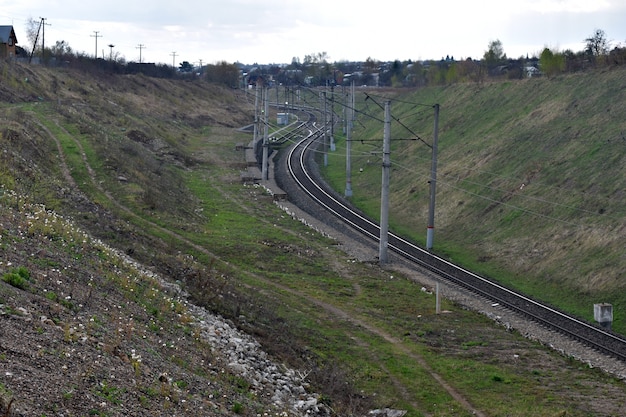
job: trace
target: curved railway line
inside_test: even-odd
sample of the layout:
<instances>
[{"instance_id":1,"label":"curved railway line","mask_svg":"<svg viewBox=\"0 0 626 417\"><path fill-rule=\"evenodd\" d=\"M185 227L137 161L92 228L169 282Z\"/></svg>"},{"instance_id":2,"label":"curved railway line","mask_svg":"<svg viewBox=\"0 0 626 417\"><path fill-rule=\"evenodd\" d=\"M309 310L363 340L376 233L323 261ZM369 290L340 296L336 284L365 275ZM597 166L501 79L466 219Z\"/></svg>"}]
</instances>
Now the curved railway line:
<instances>
[{"instance_id":1,"label":"curved railway line","mask_svg":"<svg viewBox=\"0 0 626 417\"><path fill-rule=\"evenodd\" d=\"M626 338L603 328L567 314L557 309L508 288L456 265L424 249L389 231L387 248L407 260L434 273L444 281L448 281L512 310L551 330L556 331L597 351L615 358L626 363ZM319 138L323 135L321 128L315 126L315 117L309 114L309 123L299 126L298 139L293 139L294 145L290 148L287 158L287 169L291 177L305 193L318 204L348 225L377 244L380 239L380 229L377 223L361 214L314 177L311 173L310 167L316 147L320 144ZM301 131L306 125L309 134L303 135Z\"/></svg>"}]
</instances>

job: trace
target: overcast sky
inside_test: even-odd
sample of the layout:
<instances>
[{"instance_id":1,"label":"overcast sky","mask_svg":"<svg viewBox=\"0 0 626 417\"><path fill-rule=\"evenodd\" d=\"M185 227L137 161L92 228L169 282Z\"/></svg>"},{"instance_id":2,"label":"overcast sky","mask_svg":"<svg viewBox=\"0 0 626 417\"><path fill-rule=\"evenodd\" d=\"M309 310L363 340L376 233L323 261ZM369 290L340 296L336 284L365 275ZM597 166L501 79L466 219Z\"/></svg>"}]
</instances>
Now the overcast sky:
<instances>
[{"instance_id":1,"label":"overcast sky","mask_svg":"<svg viewBox=\"0 0 626 417\"><path fill-rule=\"evenodd\" d=\"M181 61L212 63L221 61L246 63L290 63L295 56L302 62L305 56L325 52L330 62L347 60L362 61L370 57L380 61L435 59L450 56L456 58L481 58L491 40L500 40L508 57L534 56L547 46L552 49L580 51L584 49L584 39L593 35L595 29L603 29L612 46L626 46L626 0L441 0L437 1L405 0L364 1L344 0L154 0L147 1L121 0L3 0L0 9L0 25L14 25L19 46L29 48L25 25L29 19L46 18L45 43L49 45L64 39L74 51L108 57L111 50L129 61L141 61L180 65Z\"/></svg>"}]
</instances>

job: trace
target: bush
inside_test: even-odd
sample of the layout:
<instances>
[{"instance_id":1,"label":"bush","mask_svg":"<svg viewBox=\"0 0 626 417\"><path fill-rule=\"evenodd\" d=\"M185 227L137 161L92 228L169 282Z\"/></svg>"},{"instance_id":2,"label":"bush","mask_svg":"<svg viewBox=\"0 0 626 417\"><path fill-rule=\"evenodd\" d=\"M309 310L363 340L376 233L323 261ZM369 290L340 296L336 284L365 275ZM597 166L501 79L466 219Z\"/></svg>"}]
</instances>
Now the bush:
<instances>
[{"instance_id":1,"label":"bush","mask_svg":"<svg viewBox=\"0 0 626 417\"><path fill-rule=\"evenodd\" d=\"M24 289L27 287L27 282L30 278L30 274L25 267L18 267L9 272L5 273L2 278L2 280L13 286L17 288Z\"/></svg>"}]
</instances>

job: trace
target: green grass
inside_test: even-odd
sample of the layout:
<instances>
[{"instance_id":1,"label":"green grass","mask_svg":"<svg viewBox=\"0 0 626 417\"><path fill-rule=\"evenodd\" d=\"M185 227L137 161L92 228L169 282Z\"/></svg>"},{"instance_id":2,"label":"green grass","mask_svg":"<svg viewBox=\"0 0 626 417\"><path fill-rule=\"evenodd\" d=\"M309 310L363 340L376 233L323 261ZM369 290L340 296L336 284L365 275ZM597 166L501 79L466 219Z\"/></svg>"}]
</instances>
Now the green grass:
<instances>
[{"instance_id":1,"label":"green grass","mask_svg":"<svg viewBox=\"0 0 626 417\"><path fill-rule=\"evenodd\" d=\"M192 291L192 296L255 333L275 357L316 373L316 389L325 389L325 399L343 398L344 402L331 404L339 414L349 415L349 398L356 400L365 394L375 406L407 409L409 415L463 416L470 415L437 381L437 374L475 406L493 416L550 416L562 414L581 416L590 414L558 386L574 386L581 377L617 389L622 386L595 370L589 370L497 326L493 322L444 299L442 307L450 313L436 315L434 296L421 291L421 286L406 277L349 259L335 247L335 242L317 234L282 212L262 190L240 185L238 175L243 156L234 151L234 143L242 140L238 133L223 127L189 127L179 122L169 124L142 114L110 117L123 119L125 128L154 133L151 124L166 129L161 136L178 156L163 163L152 153L119 134L119 126L99 128L96 123L56 119L56 114L36 108L37 117L61 142L66 161L80 190L116 215L116 232L109 241L125 250L130 247L138 259L165 271ZM442 174L461 175L482 158L506 160L506 154L498 146L504 136L501 129L532 122L518 117L520 98L509 94L515 83L477 90L461 86L423 90L408 98L425 102L437 100L442 102ZM494 248L481 246L479 237L495 223L503 227L487 237L499 245L524 236L515 230L521 223L530 228L533 220L518 209L485 212L485 226L472 211L486 211L491 203L452 193L441 198L447 216L436 238L437 250L449 258L532 293L539 291L571 310L583 313L587 301L579 303L575 286L564 286L557 276L541 281L491 261ZM394 142L393 201L392 227L420 242L426 231L424 206L428 191L429 149L417 141ZM380 197L376 192L381 177L379 156L371 154L376 142L355 143L354 202L374 218L378 218ZM102 270L105 282L148 310L155 320L149 330L158 332L178 307L154 297L147 286ZM466 186L466 192L482 192L486 181L507 190L517 184L510 177L534 164L523 161L533 155L533 146L523 142L532 138L528 130L511 142L521 160L498 166L499 179L480 172ZM329 156L327 175L337 190L345 187L343 148L345 141L338 137L338 150ZM412 130L427 140L432 129L431 108L419 112ZM104 381L93 393L115 406L124 392ZM532 86L528 112L546 104L551 94ZM381 138L380 125L365 120L357 132L365 138ZM596 145L590 155L578 152L580 163L590 163L607 155ZM393 112L410 121L416 111L408 105L396 105ZM621 294L607 290L592 295L611 298L616 305L625 305ZM542 181L559 184L556 168L545 166L542 172L556 171ZM116 170L124 168L130 180L120 185ZM393 137L412 136L403 129L394 127ZM98 142L103 135L112 138L109 149ZM232 412L246 412L244 403L235 403ZM484 112L485 105L501 108L502 112ZM230 381L242 390L248 389L243 381ZM590 251L589 261L603 253ZM553 131L565 130L564 120ZM507 193L491 189L497 198ZM471 97L475 107L464 106ZM466 140L481 136L484 142ZM84 160L77 145L85 150ZM174 359L184 365L183 357Z\"/></svg>"},{"instance_id":2,"label":"green grass","mask_svg":"<svg viewBox=\"0 0 626 417\"><path fill-rule=\"evenodd\" d=\"M621 136L626 114L614 85L624 84L626 71L619 69L614 71L568 75L555 80L542 79L490 84L484 86L464 85L422 89L402 95L401 101L392 102L392 113L401 123L392 122L392 164L390 194L390 226L392 230L422 245L425 241L429 197L430 149L419 141L395 140L416 134L428 143L432 142L433 117L431 109L409 104L437 102L441 105L440 119L435 251L483 275L491 277L588 319L593 320L593 303L606 298L619 305L625 304L621 272L626 266L619 229L626 212L618 197L626 185L622 173L625 161ZM362 103L353 138L353 203L375 220L380 212L380 151L382 147L382 126L379 109ZM330 184L339 192L345 188L345 142L339 137L336 152L329 155L329 165L322 170ZM615 321L615 329L626 333L626 322Z\"/></svg>"},{"instance_id":3,"label":"green grass","mask_svg":"<svg viewBox=\"0 0 626 417\"><path fill-rule=\"evenodd\" d=\"M28 288L28 282L30 278L30 274L27 268L20 266L22 267L15 268L8 272L2 275L2 280L12 286L23 290Z\"/></svg>"}]
</instances>

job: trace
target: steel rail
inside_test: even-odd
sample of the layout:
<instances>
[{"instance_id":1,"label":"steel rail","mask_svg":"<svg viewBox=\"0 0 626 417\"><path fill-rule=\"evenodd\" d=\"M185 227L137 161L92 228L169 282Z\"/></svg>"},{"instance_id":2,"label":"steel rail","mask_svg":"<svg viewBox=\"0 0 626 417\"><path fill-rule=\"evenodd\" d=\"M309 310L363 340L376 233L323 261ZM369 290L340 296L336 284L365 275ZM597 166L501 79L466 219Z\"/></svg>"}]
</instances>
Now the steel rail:
<instances>
[{"instance_id":1,"label":"steel rail","mask_svg":"<svg viewBox=\"0 0 626 417\"><path fill-rule=\"evenodd\" d=\"M565 313L472 272L436 255L389 231L388 247L400 256L429 270L444 279L452 282L503 306L519 313L538 323L618 359L626 362L626 339L622 336ZM301 189L311 198L328 211L356 230L376 242L380 241L380 230L378 224L360 213L319 184L313 177L308 168L309 153L321 134L321 128L309 132L308 136L295 144L288 153L287 164L289 173Z\"/></svg>"}]
</instances>

